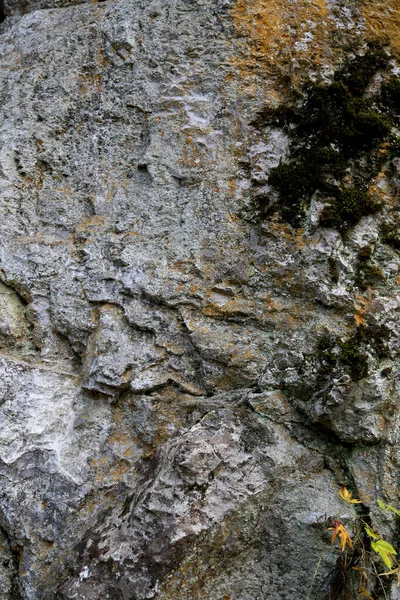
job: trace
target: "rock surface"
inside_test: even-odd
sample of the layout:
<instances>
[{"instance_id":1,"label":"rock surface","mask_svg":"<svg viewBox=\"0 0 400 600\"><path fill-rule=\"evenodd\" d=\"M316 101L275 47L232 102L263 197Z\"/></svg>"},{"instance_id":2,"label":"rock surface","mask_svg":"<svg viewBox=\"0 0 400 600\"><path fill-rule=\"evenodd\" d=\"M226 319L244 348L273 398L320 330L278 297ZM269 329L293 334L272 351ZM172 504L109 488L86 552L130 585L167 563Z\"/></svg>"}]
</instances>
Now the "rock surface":
<instances>
[{"instance_id":1,"label":"rock surface","mask_svg":"<svg viewBox=\"0 0 400 600\"><path fill-rule=\"evenodd\" d=\"M0 597L5 600L173 600L356 599L345 588L333 591L339 551L331 546L328 519L350 520L356 509L339 499L338 488L346 484L384 536L399 548L399 530L395 517L378 512L377 499L399 506L400 252L396 150L387 149L399 131L395 106L391 132L376 148L382 160L367 189L380 203L344 231L321 221L326 205L316 193L303 211L299 228L284 220L268 174L288 157L294 129L265 118L284 105L305 106L307 84L328 85L346 62L366 55L368 41L380 39L387 61L368 82L367 99L398 73L400 10L397 0L112 0L84 4L66 0L5 0L2 7L0 85ZM352 185L366 168L366 157L349 162L345 176ZM374 599L399 597L389 578L385 591L370 583ZM267 213L260 209L260 198L269 203Z\"/></svg>"}]
</instances>

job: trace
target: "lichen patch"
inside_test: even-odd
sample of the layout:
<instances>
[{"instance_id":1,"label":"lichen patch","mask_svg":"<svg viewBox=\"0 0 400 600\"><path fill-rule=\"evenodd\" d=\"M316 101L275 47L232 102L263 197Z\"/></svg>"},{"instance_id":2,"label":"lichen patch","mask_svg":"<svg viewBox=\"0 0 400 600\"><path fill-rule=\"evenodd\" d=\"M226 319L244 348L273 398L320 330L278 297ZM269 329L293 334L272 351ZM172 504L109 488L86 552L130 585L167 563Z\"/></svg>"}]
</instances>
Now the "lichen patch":
<instances>
[{"instance_id":1,"label":"lichen patch","mask_svg":"<svg viewBox=\"0 0 400 600\"><path fill-rule=\"evenodd\" d=\"M327 42L333 28L326 0L300 0L296 2L288 2L284 0L237 0L236 6L231 13L237 31L245 46L244 51L245 57L236 59L236 66L249 73L261 71L271 73L276 73L283 69L293 72L301 62L316 65L321 64L326 54Z\"/></svg>"},{"instance_id":2,"label":"lichen patch","mask_svg":"<svg viewBox=\"0 0 400 600\"><path fill-rule=\"evenodd\" d=\"M400 55L400 0L364 0L361 4L361 15L365 20L367 32L374 37L387 39L390 44L392 50L395 54Z\"/></svg>"}]
</instances>

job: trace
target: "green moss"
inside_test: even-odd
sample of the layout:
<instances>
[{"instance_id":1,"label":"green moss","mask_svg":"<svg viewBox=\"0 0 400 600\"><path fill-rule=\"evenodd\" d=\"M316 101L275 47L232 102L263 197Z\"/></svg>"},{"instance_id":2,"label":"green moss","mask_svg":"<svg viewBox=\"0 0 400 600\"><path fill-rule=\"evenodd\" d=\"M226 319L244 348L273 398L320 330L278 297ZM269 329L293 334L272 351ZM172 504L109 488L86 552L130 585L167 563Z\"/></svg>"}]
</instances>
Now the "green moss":
<instances>
[{"instance_id":1,"label":"green moss","mask_svg":"<svg viewBox=\"0 0 400 600\"><path fill-rule=\"evenodd\" d=\"M385 282L385 277L384 273L381 268L374 264L368 261L360 263L358 270L355 280L356 286L365 291L370 285L375 287L384 282Z\"/></svg>"},{"instance_id":2,"label":"green moss","mask_svg":"<svg viewBox=\"0 0 400 600\"><path fill-rule=\"evenodd\" d=\"M389 150L389 158L391 159L396 158L394 157L400 158L400 136L396 136L391 140Z\"/></svg>"},{"instance_id":3,"label":"green moss","mask_svg":"<svg viewBox=\"0 0 400 600\"><path fill-rule=\"evenodd\" d=\"M305 104L303 117L296 131L296 136L300 137L301 143L316 144L328 147L336 147L344 157L348 158L358 154L363 150L371 149L390 131L391 123L386 115L370 108L370 103L362 97L355 96L342 81L334 81L330 86L313 86L307 90L308 98Z\"/></svg>"},{"instance_id":4,"label":"green moss","mask_svg":"<svg viewBox=\"0 0 400 600\"><path fill-rule=\"evenodd\" d=\"M380 206L365 190L349 187L340 192L332 203L326 208L321 217L321 223L322 225L336 228L341 231L345 231L360 220L361 216L376 213Z\"/></svg>"},{"instance_id":5,"label":"green moss","mask_svg":"<svg viewBox=\"0 0 400 600\"><path fill-rule=\"evenodd\" d=\"M395 111L398 116L400 109L400 78L392 76L388 82L382 85L381 92L382 100L385 106Z\"/></svg>"},{"instance_id":6,"label":"green moss","mask_svg":"<svg viewBox=\"0 0 400 600\"><path fill-rule=\"evenodd\" d=\"M360 326L351 336L346 339L335 338L327 336L320 340L318 348L318 355L320 359L320 363L319 374L323 379L332 377L332 373L337 373L338 369L346 372L351 376L352 380L356 382L368 376L369 371L367 350L379 360L386 359L390 354L388 343L390 339L390 333L386 326L374 324L370 324L365 326Z\"/></svg>"},{"instance_id":7,"label":"green moss","mask_svg":"<svg viewBox=\"0 0 400 600\"><path fill-rule=\"evenodd\" d=\"M355 280L357 287L363 290L372 285L375 286L386 280L381 268L372 263L373 250L373 246L365 246L358 253L358 262Z\"/></svg>"},{"instance_id":8,"label":"green moss","mask_svg":"<svg viewBox=\"0 0 400 600\"><path fill-rule=\"evenodd\" d=\"M390 132L391 124L387 116L371 109L367 109L365 100L357 99L348 103L346 107L347 112L342 136L343 140L342 142L344 148L347 144L352 153L357 154L362 150L368 150L372 148Z\"/></svg>"},{"instance_id":9,"label":"green moss","mask_svg":"<svg viewBox=\"0 0 400 600\"><path fill-rule=\"evenodd\" d=\"M268 181L280 194L280 206L282 215L292 224L296 223L301 215L301 205L303 201L307 201L316 189L327 189L326 175L330 170L344 172L344 162L339 152L327 147L318 147L313 151L304 151L300 153L294 153L294 157L290 161L280 163L276 168L272 169Z\"/></svg>"},{"instance_id":10,"label":"green moss","mask_svg":"<svg viewBox=\"0 0 400 600\"><path fill-rule=\"evenodd\" d=\"M359 332L344 342L340 342L340 352L339 361L345 366L346 366L349 373L354 381L358 381L367 376L368 374L368 360L366 355L361 351L360 345Z\"/></svg>"},{"instance_id":11,"label":"green moss","mask_svg":"<svg viewBox=\"0 0 400 600\"><path fill-rule=\"evenodd\" d=\"M379 207L367 193L368 184L381 167L383 158L375 151L377 147L388 135L392 126L389 111L372 107L371 99L365 99L366 90L377 71L388 66L388 58L382 47L371 44L365 55L357 57L335 74L333 82L329 85L309 84L304 90L305 100L301 108L295 107L264 113L263 118L286 128L290 137L289 156L270 172L268 183L279 193L279 209L283 218L294 226L299 226L312 196L316 191L330 203L324 216L324 224L344 231L359 220L361 216L375 212ZM358 169L355 180L359 183L358 188L345 188L343 183L347 168ZM396 93L385 88L384 97L392 99ZM390 89L398 89L392 81Z\"/></svg>"},{"instance_id":12,"label":"green moss","mask_svg":"<svg viewBox=\"0 0 400 600\"><path fill-rule=\"evenodd\" d=\"M373 42L368 43L368 50L363 56L359 56L356 60L351 61L345 66L343 70L335 74L335 80L340 80L345 83L353 95L358 96L362 96L370 82L373 75L379 71L386 68L389 63L389 57L381 43L379 41Z\"/></svg>"},{"instance_id":13,"label":"green moss","mask_svg":"<svg viewBox=\"0 0 400 600\"><path fill-rule=\"evenodd\" d=\"M366 355L362 349L364 331L358 329L354 335L344 341L339 338L334 339L330 338L324 338L320 341L318 351L321 361L321 366L318 373L322 376L329 376L339 368L346 371L351 377L353 381L358 381L368 375L368 360Z\"/></svg>"},{"instance_id":14,"label":"green moss","mask_svg":"<svg viewBox=\"0 0 400 600\"><path fill-rule=\"evenodd\" d=\"M378 359L382 360L388 358L390 355L390 349L389 344L391 336L391 331L386 325L372 324L363 328L363 340L365 344L369 344Z\"/></svg>"},{"instance_id":15,"label":"green moss","mask_svg":"<svg viewBox=\"0 0 400 600\"><path fill-rule=\"evenodd\" d=\"M397 250L400 250L400 220L398 216L396 220L388 223L384 223L381 228L381 238L383 242L391 246Z\"/></svg>"}]
</instances>

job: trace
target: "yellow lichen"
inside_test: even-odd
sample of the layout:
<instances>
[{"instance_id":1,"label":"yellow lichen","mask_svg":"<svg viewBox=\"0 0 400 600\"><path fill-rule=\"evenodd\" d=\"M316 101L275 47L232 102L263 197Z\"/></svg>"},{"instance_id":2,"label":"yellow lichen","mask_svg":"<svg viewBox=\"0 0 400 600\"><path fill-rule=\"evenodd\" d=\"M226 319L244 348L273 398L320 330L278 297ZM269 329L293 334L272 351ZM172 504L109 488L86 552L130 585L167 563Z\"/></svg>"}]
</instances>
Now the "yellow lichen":
<instances>
[{"instance_id":1,"label":"yellow lichen","mask_svg":"<svg viewBox=\"0 0 400 600\"><path fill-rule=\"evenodd\" d=\"M322 61L327 41L333 26L325 0L299 0L295 2L287 2L287 0L237 0L236 5L231 13L237 32L247 46L242 59L235 59L236 65L246 72L263 70L270 73L277 72L281 68L285 66L290 73L297 62L304 61L318 65Z\"/></svg>"},{"instance_id":2,"label":"yellow lichen","mask_svg":"<svg viewBox=\"0 0 400 600\"><path fill-rule=\"evenodd\" d=\"M363 0L361 4L361 15L365 20L366 30L371 36L376 38L387 39L393 52L398 55L400 54L400 0Z\"/></svg>"},{"instance_id":3,"label":"yellow lichen","mask_svg":"<svg viewBox=\"0 0 400 600\"><path fill-rule=\"evenodd\" d=\"M349 30L343 23L344 15L333 5L324 0L237 0L231 14L239 39L237 51L231 59L231 63L235 70L246 83L248 93L257 92L257 84L253 76L262 74L272 76L277 75L289 78L291 86L295 86L308 76L311 69L317 69L324 65L332 67L332 63L338 63L347 45L364 39L374 39L387 40L395 54L400 54L400 0L362 0L349 23ZM275 103L280 101L283 90L276 86L271 86L269 101ZM338 43L339 37L343 41Z\"/></svg>"}]
</instances>

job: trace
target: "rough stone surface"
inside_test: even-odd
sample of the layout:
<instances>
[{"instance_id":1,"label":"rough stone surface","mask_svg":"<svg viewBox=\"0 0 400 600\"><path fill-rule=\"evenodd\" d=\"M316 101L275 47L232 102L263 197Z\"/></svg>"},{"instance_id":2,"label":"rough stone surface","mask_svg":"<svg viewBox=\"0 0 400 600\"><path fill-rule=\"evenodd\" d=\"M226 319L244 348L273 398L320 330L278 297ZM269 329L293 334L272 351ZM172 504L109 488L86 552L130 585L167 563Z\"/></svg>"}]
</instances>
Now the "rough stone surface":
<instances>
[{"instance_id":1,"label":"rough stone surface","mask_svg":"<svg viewBox=\"0 0 400 600\"><path fill-rule=\"evenodd\" d=\"M391 61L370 88L398 73L400 11L398 0L112 0L84 3L60 0L4 0L0 28L0 464L0 595L2 600L230 600L357 599L344 591L332 592L339 550L331 545L329 518L349 522L357 509L338 498L339 486L348 485L384 536L399 548L399 530L395 517L378 512L377 499L399 506L400 252L393 232L399 224L396 162L383 142L381 152L388 158L369 189L380 199L380 211L363 217L345 232L320 225L324 204L313 196L300 229L287 224L275 210L277 194L268 182L269 172L288 155L290 131L277 124L263 124L259 116L282 105L308 81L330 82L344 60L364 53L367 40L379 36ZM389 579L386 591L374 586L374 599L400 597ZM260 197L271 199L267 216L258 210Z\"/></svg>"}]
</instances>

